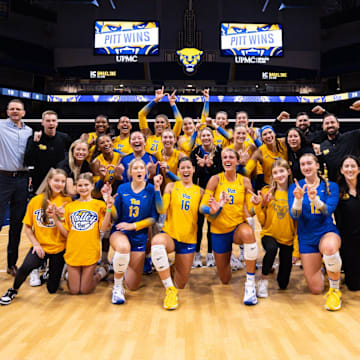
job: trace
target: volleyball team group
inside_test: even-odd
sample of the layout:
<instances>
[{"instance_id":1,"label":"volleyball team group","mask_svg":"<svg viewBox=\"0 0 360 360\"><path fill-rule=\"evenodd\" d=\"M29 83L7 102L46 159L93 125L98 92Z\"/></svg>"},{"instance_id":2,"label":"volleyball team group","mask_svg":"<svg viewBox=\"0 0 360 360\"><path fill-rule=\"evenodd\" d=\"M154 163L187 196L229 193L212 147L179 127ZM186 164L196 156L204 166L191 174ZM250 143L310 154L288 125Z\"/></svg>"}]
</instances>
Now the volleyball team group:
<instances>
[{"instance_id":1,"label":"volleyball team group","mask_svg":"<svg viewBox=\"0 0 360 360\"><path fill-rule=\"evenodd\" d=\"M29 275L39 276L39 268L48 260L48 275L35 279L38 285L46 281L49 294L58 290L62 275L66 278L70 295L91 293L100 281L108 276L110 262L114 272L112 304L125 304L127 289L134 291L140 286L143 273L153 264L165 288L163 307L171 311L179 306L178 289L184 289L189 279L192 267L202 266L200 248L204 228L208 239L207 266L215 266L222 284L230 283L233 269L246 267L243 301L245 305L256 305L259 299L268 297L268 281L278 252L279 260L276 280L281 291L287 289L293 264L300 260L308 287L313 294L323 293L325 272L329 282L325 305L326 310L341 310L340 274L343 269L346 284L350 290L360 290L360 271L357 262L360 254L359 197L360 186L359 177L360 129L339 134L339 120L317 105L312 111L323 114L322 130L311 132L309 116L305 113L298 113L295 127L280 133L281 120L289 118L289 113L282 112L272 126L254 127L250 125L247 112L237 112L234 129L228 129L227 112L218 111L213 119L209 117L209 90L203 91L205 101L200 119L182 118L177 106L175 92L167 95L163 88L156 91L154 100L139 111L139 131L133 131L130 119L123 115L117 125L120 135L115 137L109 134L109 123L106 116L100 114L95 121L95 132L85 134L71 144L67 157L48 173L34 197L30 199L23 219L24 231L32 246L16 273L13 285L0 299L2 305L10 304ZM166 115L156 115L153 133L147 123L147 116L164 97L168 97L176 121L172 130ZM255 215L261 226L261 242L265 254L262 261L260 280L256 283L255 278L258 247L255 237ZM336 165L326 158L333 150L328 145L337 146L337 154L346 151ZM57 127L57 113L47 110L43 115L43 123L52 118ZM240 258L232 255L233 243L240 246ZM344 141L348 147L351 140L358 152L341 148ZM360 102L354 102L352 109L360 110ZM110 245L114 255L109 259ZM40 135L35 131L34 139Z\"/></svg>"}]
</instances>

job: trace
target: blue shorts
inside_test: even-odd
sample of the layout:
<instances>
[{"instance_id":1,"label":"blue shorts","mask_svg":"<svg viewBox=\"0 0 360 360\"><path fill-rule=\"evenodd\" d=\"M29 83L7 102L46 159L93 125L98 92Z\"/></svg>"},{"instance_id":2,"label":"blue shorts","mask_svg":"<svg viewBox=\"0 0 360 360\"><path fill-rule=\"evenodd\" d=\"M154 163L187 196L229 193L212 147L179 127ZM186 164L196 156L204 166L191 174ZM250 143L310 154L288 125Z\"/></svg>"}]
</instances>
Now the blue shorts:
<instances>
[{"instance_id":1,"label":"blue shorts","mask_svg":"<svg viewBox=\"0 0 360 360\"><path fill-rule=\"evenodd\" d=\"M131 251L138 252L144 252L146 248L146 245L148 238L147 230L146 232L138 231L140 232L132 231L123 231L117 230L114 225L111 230L111 234L115 232L120 232L127 236L131 246Z\"/></svg>"},{"instance_id":2,"label":"blue shorts","mask_svg":"<svg viewBox=\"0 0 360 360\"><path fill-rule=\"evenodd\" d=\"M194 253L196 250L196 244L193 244L181 242L176 240L177 239L172 238L172 239L174 242L175 246L175 250L176 254L185 254ZM171 237L170 235L163 231L160 232L163 233L164 233Z\"/></svg>"},{"instance_id":3,"label":"blue shorts","mask_svg":"<svg viewBox=\"0 0 360 360\"><path fill-rule=\"evenodd\" d=\"M178 241L174 239L173 240L175 244L175 250L176 254L185 254L194 253L196 249L196 244L191 244Z\"/></svg>"},{"instance_id":4,"label":"blue shorts","mask_svg":"<svg viewBox=\"0 0 360 360\"><path fill-rule=\"evenodd\" d=\"M319 237L311 242L312 243L302 241L301 242L299 238L299 253L302 254L316 253L320 253L319 246L320 241L322 237L326 234L330 232L333 232L339 235L340 236L338 229L334 226L330 231L325 232Z\"/></svg>"},{"instance_id":5,"label":"blue shorts","mask_svg":"<svg viewBox=\"0 0 360 360\"><path fill-rule=\"evenodd\" d=\"M226 233L216 234L218 233L211 233L212 247L213 251L220 254L225 253L233 251L232 250L233 237L236 230L235 228L233 231Z\"/></svg>"}]
</instances>

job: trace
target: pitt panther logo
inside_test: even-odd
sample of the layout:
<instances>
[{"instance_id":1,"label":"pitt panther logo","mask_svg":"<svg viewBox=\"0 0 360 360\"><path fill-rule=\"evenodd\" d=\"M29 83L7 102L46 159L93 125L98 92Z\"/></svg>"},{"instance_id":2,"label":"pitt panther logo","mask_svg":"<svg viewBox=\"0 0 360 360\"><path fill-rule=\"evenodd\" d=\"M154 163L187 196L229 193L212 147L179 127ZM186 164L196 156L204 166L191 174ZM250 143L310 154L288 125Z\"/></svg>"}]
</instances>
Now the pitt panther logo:
<instances>
[{"instance_id":1,"label":"pitt panther logo","mask_svg":"<svg viewBox=\"0 0 360 360\"><path fill-rule=\"evenodd\" d=\"M281 201L274 201L273 204L273 208L276 213L278 219L280 220L284 218L288 212L288 204L285 202ZM285 204L283 206L281 203L282 202Z\"/></svg>"},{"instance_id":2,"label":"pitt panther logo","mask_svg":"<svg viewBox=\"0 0 360 360\"><path fill-rule=\"evenodd\" d=\"M98 218L97 213L93 211L83 209L75 212L70 215L70 220L74 230L81 231L85 231L93 229L94 225L97 222Z\"/></svg>"},{"instance_id":3,"label":"pitt panther logo","mask_svg":"<svg viewBox=\"0 0 360 360\"><path fill-rule=\"evenodd\" d=\"M177 55L179 56L179 60L184 67L186 72L192 74L195 72L195 67L199 64L201 60L201 56L203 55L203 51L199 50L195 48L184 48L182 49L177 51Z\"/></svg>"}]
</instances>

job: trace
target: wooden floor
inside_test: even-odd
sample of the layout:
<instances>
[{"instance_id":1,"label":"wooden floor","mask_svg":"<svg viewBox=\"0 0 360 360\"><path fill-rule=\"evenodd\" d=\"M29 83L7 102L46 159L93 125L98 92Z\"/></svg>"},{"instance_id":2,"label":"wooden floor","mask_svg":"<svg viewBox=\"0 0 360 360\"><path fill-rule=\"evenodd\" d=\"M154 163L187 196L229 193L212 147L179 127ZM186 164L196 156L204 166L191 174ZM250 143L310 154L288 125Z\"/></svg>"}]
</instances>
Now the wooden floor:
<instances>
[{"instance_id":1,"label":"wooden floor","mask_svg":"<svg viewBox=\"0 0 360 360\"><path fill-rule=\"evenodd\" d=\"M301 269L297 265L293 270L289 288L285 291L278 290L275 280L271 279L269 287L270 298L260 299L258 306L248 307L242 304L245 270L235 272L230 285L221 285L213 268L193 269L187 288L179 291L180 307L174 312L165 311L162 307L164 289L156 273L144 277L142 286L138 291L127 293L127 303L122 306L111 305L112 278L100 284L93 294L85 296L70 296L67 291L66 284L62 283L64 290L52 295L48 294L45 287L31 288L27 280L12 304L0 307L0 359L114 359L145 359L149 360L176 359L326 359L360 359L360 292L350 292L343 287L343 309L338 312L329 312L323 309L324 300L322 296L311 295L306 288ZM12 284L12 278L4 272L6 261L7 228L0 235L0 293L4 293ZM29 246L24 236L21 245L21 261Z\"/></svg>"}]
</instances>

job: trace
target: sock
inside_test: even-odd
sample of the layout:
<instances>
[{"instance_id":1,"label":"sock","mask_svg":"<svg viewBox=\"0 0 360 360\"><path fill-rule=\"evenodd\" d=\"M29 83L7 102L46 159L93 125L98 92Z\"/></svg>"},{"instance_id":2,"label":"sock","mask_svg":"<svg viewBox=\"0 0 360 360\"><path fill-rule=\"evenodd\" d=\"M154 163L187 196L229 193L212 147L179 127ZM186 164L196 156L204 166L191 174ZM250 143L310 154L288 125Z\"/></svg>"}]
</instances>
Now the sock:
<instances>
[{"instance_id":1,"label":"sock","mask_svg":"<svg viewBox=\"0 0 360 360\"><path fill-rule=\"evenodd\" d=\"M328 277L329 281L330 288L337 289L339 290L340 280L341 279L335 280L333 280L329 278Z\"/></svg>"},{"instance_id":2,"label":"sock","mask_svg":"<svg viewBox=\"0 0 360 360\"><path fill-rule=\"evenodd\" d=\"M124 276L120 277L122 278L115 278L114 276L114 284L115 286L119 286L123 287L123 282Z\"/></svg>"},{"instance_id":3,"label":"sock","mask_svg":"<svg viewBox=\"0 0 360 360\"><path fill-rule=\"evenodd\" d=\"M255 283L255 273L248 273L247 271L246 276L246 281L250 282Z\"/></svg>"},{"instance_id":4,"label":"sock","mask_svg":"<svg viewBox=\"0 0 360 360\"><path fill-rule=\"evenodd\" d=\"M162 280L163 284L166 287L164 288L168 288L172 286L173 287L174 285L171 277L166 278L168 279Z\"/></svg>"}]
</instances>

